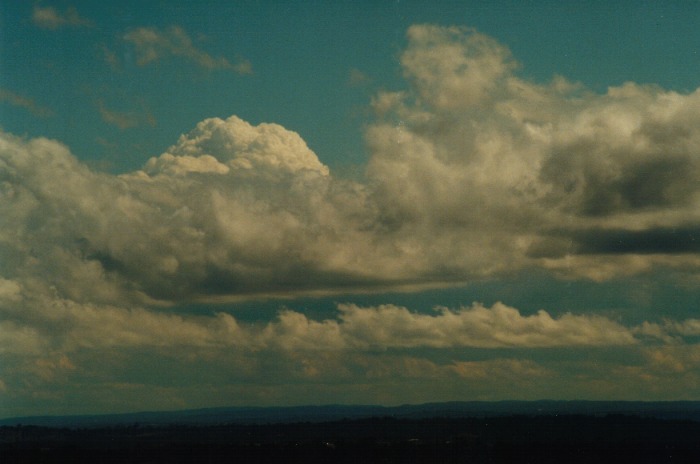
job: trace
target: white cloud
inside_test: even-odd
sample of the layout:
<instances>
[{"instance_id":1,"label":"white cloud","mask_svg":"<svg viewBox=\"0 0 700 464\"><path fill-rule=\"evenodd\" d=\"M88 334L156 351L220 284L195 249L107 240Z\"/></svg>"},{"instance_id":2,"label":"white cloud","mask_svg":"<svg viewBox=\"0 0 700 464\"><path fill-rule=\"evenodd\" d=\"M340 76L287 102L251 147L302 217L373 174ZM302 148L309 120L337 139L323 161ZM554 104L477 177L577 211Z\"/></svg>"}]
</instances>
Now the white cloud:
<instances>
[{"instance_id":1,"label":"white cloud","mask_svg":"<svg viewBox=\"0 0 700 464\"><path fill-rule=\"evenodd\" d=\"M219 162L215 157L208 154L202 154L198 156L182 155L176 156L166 152L161 155L157 158L151 158L146 165L146 171L150 173L162 173L171 176L181 176L193 173L203 173L226 174L230 171L230 167L226 164Z\"/></svg>"},{"instance_id":2,"label":"white cloud","mask_svg":"<svg viewBox=\"0 0 700 464\"><path fill-rule=\"evenodd\" d=\"M517 309L498 303L490 308L478 304L456 310L440 309L433 315L411 312L407 308L391 305L361 307L351 304L339 304L337 319L313 320L299 312L287 309L279 313L277 318L264 324L239 322L233 315L221 312L209 316L181 315L135 306L128 307L77 301L58 296L50 288L44 293L32 292L31 296L3 300L0 310L0 325L4 334L0 340L0 352L40 353L50 347L57 352L68 353L84 349L130 348L138 347L165 348L187 347L219 350L230 348L245 351L269 350L282 352L323 351L359 352L392 349L441 348L535 348L632 345L637 343L634 333L639 332L603 317L567 314L555 319L542 310L533 315L523 317Z\"/></svg>"},{"instance_id":3,"label":"white cloud","mask_svg":"<svg viewBox=\"0 0 700 464\"><path fill-rule=\"evenodd\" d=\"M156 28L141 27L133 30L124 35L124 40L132 44L136 52L138 65L143 66L169 56L175 56L185 58L204 68L211 69L229 69L241 75L253 74L253 70L251 62L242 58L233 64L224 57L215 57L196 47L188 34L180 26L173 26L163 31Z\"/></svg>"},{"instance_id":4,"label":"white cloud","mask_svg":"<svg viewBox=\"0 0 700 464\"><path fill-rule=\"evenodd\" d=\"M489 37L463 27L443 27L428 25L416 25L409 28L407 34L410 47L402 54L401 61L406 77L413 83L416 91L422 102L443 110L453 109L462 111L467 108L477 107L493 97L502 80L509 77L515 65L506 47Z\"/></svg>"},{"instance_id":5,"label":"white cloud","mask_svg":"<svg viewBox=\"0 0 700 464\"><path fill-rule=\"evenodd\" d=\"M371 308L361 308L354 305L341 305L342 327L354 344L373 347L413 347L424 346L438 348L465 346L484 348L511 347L536 347L634 344L635 339L628 329L603 317L566 314L557 319L552 318L544 309L531 316L522 316L517 309L496 302L493 307L487 308L478 304L455 311L440 307L437 315L411 313L407 308L388 305Z\"/></svg>"},{"instance_id":6,"label":"white cloud","mask_svg":"<svg viewBox=\"0 0 700 464\"><path fill-rule=\"evenodd\" d=\"M165 155L149 160L145 170L152 174L157 173L159 169L167 169L168 162L175 163L185 157L190 160L195 157L210 156L236 170L248 170L250 175L254 175L277 171L289 173L295 173L306 170L326 175L330 172L327 167L321 163L299 135L276 124L261 124L255 127L235 116L231 116L227 119L211 118L198 123L195 129L180 137L177 143L169 148Z\"/></svg>"}]
</instances>

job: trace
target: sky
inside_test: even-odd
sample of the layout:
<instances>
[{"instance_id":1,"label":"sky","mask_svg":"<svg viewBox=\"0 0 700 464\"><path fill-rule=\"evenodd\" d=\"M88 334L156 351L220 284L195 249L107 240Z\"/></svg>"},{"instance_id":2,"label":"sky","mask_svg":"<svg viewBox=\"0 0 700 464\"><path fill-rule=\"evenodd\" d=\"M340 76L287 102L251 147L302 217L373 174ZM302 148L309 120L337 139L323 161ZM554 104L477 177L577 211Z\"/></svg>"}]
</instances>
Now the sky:
<instances>
[{"instance_id":1,"label":"sky","mask_svg":"<svg viewBox=\"0 0 700 464\"><path fill-rule=\"evenodd\" d=\"M329 404L396 404L470 400L700 400L700 29L700 2L431 2L417 1L260 2L4 2L0 7L0 417L54 414L85 414L212 407Z\"/></svg>"}]
</instances>

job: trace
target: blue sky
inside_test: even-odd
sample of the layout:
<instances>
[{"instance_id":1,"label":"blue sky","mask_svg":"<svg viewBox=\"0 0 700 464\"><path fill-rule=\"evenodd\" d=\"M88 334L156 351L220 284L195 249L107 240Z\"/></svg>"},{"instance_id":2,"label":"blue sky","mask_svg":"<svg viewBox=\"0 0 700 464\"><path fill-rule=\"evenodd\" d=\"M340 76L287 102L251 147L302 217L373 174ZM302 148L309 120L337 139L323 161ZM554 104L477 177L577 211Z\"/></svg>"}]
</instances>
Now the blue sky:
<instances>
[{"instance_id":1,"label":"blue sky","mask_svg":"<svg viewBox=\"0 0 700 464\"><path fill-rule=\"evenodd\" d=\"M93 2L45 4L12 3L3 6L2 89L27 98L51 115L37 118L20 105L3 104L3 128L14 133L59 138L81 159L96 159L103 168L117 173L141 167L144 160L165 150L182 133L206 117L237 115L253 123L275 122L300 133L324 163L341 166L363 164L366 155L361 132L368 119L367 103L378 89L404 89L398 57L405 42L405 32L411 24L427 23L471 26L506 43L521 64L520 74L545 82L557 73L599 91L626 81L658 84L668 89L693 91L700 68L696 46L700 37L695 26L699 10L691 4L652 5L635 2L588 3L583 7L552 2L498 2L486 6L478 2L443 2L433 9L423 2L301 2L296 6L275 2L245 2L193 5L189 2L122 2L100 6ZM202 52L221 59L250 61L253 73L245 76L225 69L207 69L177 57L165 57L142 67L135 63L134 49L123 38L129 31L143 26L163 30L173 26L180 26ZM58 26L54 29L38 27L31 20L33 8L52 8L63 16L72 5L86 24ZM107 121L100 113L100 101L104 108L126 118L123 122ZM351 75L366 77L353 83Z\"/></svg>"},{"instance_id":2,"label":"blue sky","mask_svg":"<svg viewBox=\"0 0 700 464\"><path fill-rule=\"evenodd\" d=\"M186 2L14 2L0 8L0 416L105 412L214 406L339 403L392 404L475 399L700 399L700 320L697 316L700 224L700 120L699 6L694 3L586 2L585 6L555 2L395 2L221 2L215 5Z\"/></svg>"}]
</instances>

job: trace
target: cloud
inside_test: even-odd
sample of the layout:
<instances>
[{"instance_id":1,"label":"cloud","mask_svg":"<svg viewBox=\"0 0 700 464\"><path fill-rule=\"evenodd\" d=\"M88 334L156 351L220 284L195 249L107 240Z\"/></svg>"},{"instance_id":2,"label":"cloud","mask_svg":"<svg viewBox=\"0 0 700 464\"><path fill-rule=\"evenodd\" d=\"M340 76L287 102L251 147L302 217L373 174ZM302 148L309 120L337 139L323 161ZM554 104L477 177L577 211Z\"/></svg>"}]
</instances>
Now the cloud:
<instances>
[{"instance_id":1,"label":"cloud","mask_svg":"<svg viewBox=\"0 0 700 464\"><path fill-rule=\"evenodd\" d=\"M40 353L45 349L45 345L42 340L40 335L31 327L19 325L11 321L0 321L0 354L6 355L11 354L20 354L24 356Z\"/></svg>"},{"instance_id":2,"label":"cloud","mask_svg":"<svg viewBox=\"0 0 700 464\"><path fill-rule=\"evenodd\" d=\"M328 168L321 163L299 135L276 124L264 123L258 126L253 126L237 117L233 116L225 120L213 118L202 121L189 133L180 137L177 143L169 148L164 158L153 158L148 161L146 168L149 173L156 174L167 167L169 162L176 162L180 158L186 157L190 159L206 155L221 161L238 171L246 171L250 175L275 171L292 174L307 171L326 176L329 172Z\"/></svg>"},{"instance_id":3,"label":"cloud","mask_svg":"<svg viewBox=\"0 0 700 464\"><path fill-rule=\"evenodd\" d=\"M348 85L354 87L358 87L366 85L371 82L371 78L369 76L358 69L352 68L349 73L348 81Z\"/></svg>"},{"instance_id":4,"label":"cloud","mask_svg":"<svg viewBox=\"0 0 700 464\"><path fill-rule=\"evenodd\" d=\"M122 66L121 61L118 55L111 49L105 44L101 44L98 48L100 57L104 62L108 64L111 69L116 71L121 70Z\"/></svg>"},{"instance_id":5,"label":"cloud","mask_svg":"<svg viewBox=\"0 0 700 464\"><path fill-rule=\"evenodd\" d=\"M553 187L552 194L566 197L564 206L585 217L603 217L626 213L631 214L692 207L697 198L698 159L694 152L699 140L692 127L696 120L693 110L700 102L700 92L683 95L628 83L619 88L611 88L599 103L586 111L580 111L567 123L552 145L541 169L541 178Z\"/></svg>"},{"instance_id":6,"label":"cloud","mask_svg":"<svg viewBox=\"0 0 700 464\"><path fill-rule=\"evenodd\" d=\"M481 278L517 277L521 271L602 281L655 272L696 282L700 264L696 241L700 216L700 91L682 94L631 82L597 94L559 76L540 84L517 77L518 64L504 45L471 29L413 26L400 61L408 87L378 93L370 102L377 115L367 126L368 163L362 181L338 178L296 133L274 123L251 124L235 116L205 119L136 171L115 175L94 171L59 141L0 133L0 352L3 356L3 397L40 409L71 398L79 407L88 391L98 403L109 389L136 391L158 402L165 391L171 404L184 405L181 395L210 402L212 393L262 402L341 397L363 401L421 401L462 398L466 389L480 398L589 395L657 397L660 386L676 395L697 396L699 320L635 318L633 323L607 313L571 312L563 306L530 313L501 303L418 311L394 304L371 306L343 303L335 312L314 318L291 303L271 319L249 322L231 312L241 300L412 290L461 284ZM182 30L140 28L126 34L142 66L175 55L207 68L233 69L236 65L199 50ZM149 121L139 112L122 112L97 102L103 119L123 129ZM9 103L41 112L32 101L6 91L0 97ZM183 311L172 307L192 302L230 305Z\"/></svg>"},{"instance_id":7,"label":"cloud","mask_svg":"<svg viewBox=\"0 0 700 464\"><path fill-rule=\"evenodd\" d=\"M115 301L152 299L209 298L275 293L291 294L359 284L361 277L352 275L366 263L344 264L357 258L352 248L369 246L352 237L363 217L361 186L331 181L327 169L298 135L272 123L254 127L234 117L226 121L215 119L205 121L160 157L149 161L143 171L117 176L94 172L74 158L63 144L45 139L24 140L4 134L0 148L3 176L2 216L9 221L2 226L3 276L32 275L73 298ZM349 249L337 249L338 240L347 240ZM343 204L342 213L333 205Z\"/></svg>"},{"instance_id":8,"label":"cloud","mask_svg":"<svg viewBox=\"0 0 700 464\"><path fill-rule=\"evenodd\" d=\"M577 391L581 392L600 381L610 381L610 366L625 371L628 381L636 381L645 375L693 375L697 351L684 346L682 340L654 338L662 343L647 343L652 329L625 325L605 317L566 313L556 318L542 310L528 316L500 302L489 307L479 304L452 309L442 308L426 313L390 304L375 306L340 304L334 314L317 320L293 309L285 309L270 321L245 322L226 312L173 313L170 309L82 302L60 296L55 289L32 287L32 282L4 279L0 307L0 350L3 354L7 395L26 396L27 386L35 393L46 392L57 398L72 396L61 388L85 387L90 392L97 378L170 389L178 398L190 388L220 388L224 385L257 385L275 391L275 395L302 385L319 393L335 384L328 398L344 392L362 402L362 391L369 386L388 401L451 399L463 396L465 388L480 398L514 397L553 394L562 383L562 365L570 352L576 353ZM605 368L580 365L581 350L601 349L638 349L653 370L644 373L641 366L613 363ZM697 333L697 321L692 319L666 324L661 330L692 339ZM606 358L595 350L591 356ZM259 402L264 396L252 396Z\"/></svg>"},{"instance_id":9,"label":"cloud","mask_svg":"<svg viewBox=\"0 0 700 464\"><path fill-rule=\"evenodd\" d=\"M467 28L459 27L443 27L427 25L416 25L409 28L407 34L409 45L400 58L405 75L413 85L418 98L440 110L461 109L477 106L491 99L496 91L511 74L516 65L506 47L489 37Z\"/></svg>"},{"instance_id":10,"label":"cloud","mask_svg":"<svg viewBox=\"0 0 700 464\"><path fill-rule=\"evenodd\" d=\"M411 85L408 91L379 93L373 100L378 120L368 128L367 137L371 155L366 173L373 184L380 222L416 252L415 263L461 274L478 268L488 274L535 265L573 276L601 279L668 266L689 269L686 257L668 258L682 251L693 253L692 237L677 232L692 230L697 222L700 132L696 130L700 91L685 94L629 83L597 95L558 76L544 84L525 81L515 74L519 66L505 46L470 29L414 26L408 31L408 45L401 58L404 74ZM610 253L618 254L620 259L610 260Z\"/></svg>"},{"instance_id":11,"label":"cloud","mask_svg":"<svg viewBox=\"0 0 700 464\"><path fill-rule=\"evenodd\" d=\"M151 113L146 108L142 108L138 111L123 112L117 111L107 108L102 100L98 100L97 105L100 115L104 122L117 127L122 130L138 126L144 123L154 127L157 124L155 119Z\"/></svg>"},{"instance_id":12,"label":"cloud","mask_svg":"<svg viewBox=\"0 0 700 464\"><path fill-rule=\"evenodd\" d=\"M634 333L639 336L657 339L673 346L682 345L686 339L692 340L695 337L700 336L700 319L695 319L675 320L669 319L665 319L660 322L648 322L646 321L634 329Z\"/></svg>"},{"instance_id":13,"label":"cloud","mask_svg":"<svg viewBox=\"0 0 700 464\"><path fill-rule=\"evenodd\" d=\"M495 359L487 361L469 361L455 362L450 368L462 378L466 379L482 381L488 379L508 382L513 383L520 383L532 378L544 378L551 377L552 372L529 360L513 359Z\"/></svg>"},{"instance_id":14,"label":"cloud","mask_svg":"<svg viewBox=\"0 0 700 464\"><path fill-rule=\"evenodd\" d=\"M163 153L148 160L142 170L115 176L93 172L59 143L41 139L26 141L5 134L2 157L11 199L4 207L6 216L18 218L6 252L21 257L16 272L41 276L70 298L117 302L122 298L137 302L220 301L269 296L317 295L443 286L535 268L561 276L603 280L667 267L693 275L700 267L694 240L699 214L700 93L681 94L629 83L597 95L558 76L544 84L525 81L515 74L519 66L505 46L471 29L413 25L408 32L408 44L400 59L409 89L379 93L372 101L377 114L365 134L370 154L363 183L335 177L299 135L271 122L254 126L237 117L205 119ZM170 54L186 57L208 68L226 63L197 50L183 30L175 27L165 32L141 27L128 33L142 65ZM145 121L134 113L119 113L99 102L103 119L124 129ZM32 249L36 262L19 251Z\"/></svg>"},{"instance_id":15,"label":"cloud","mask_svg":"<svg viewBox=\"0 0 700 464\"><path fill-rule=\"evenodd\" d=\"M53 115L53 111L46 107L39 105L32 99L15 93L5 89L0 89L0 101L8 103L16 107L24 108L25 109L35 116L43 118L49 117Z\"/></svg>"},{"instance_id":16,"label":"cloud","mask_svg":"<svg viewBox=\"0 0 700 464\"><path fill-rule=\"evenodd\" d=\"M43 7L35 5L32 11L32 22L38 27L43 29L56 30L65 27L93 27L93 22L79 15L75 7L69 7L63 12L58 11L55 7Z\"/></svg>"},{"instance_id":17,"label":"cloud","mask_svg":"<svg viewBox=\"0 0 700 464\"><path fill-rule=\"evenodd\" d=\"M232 68L237 74L244 75L250 75L254 74L253 67L252 63L247 59L243 58L239 58L233 66Z\"/></svg>"},{"instance_id":18,"label":"cloud","mask_svg":"<svg viewBox=\"0 0 700 464\"><path fill-rule=\"evenodd\" d=\"M555 320L543 309L533 316L522 316L517 309L498 303L489 309L479 304L454 311L441 307L437 315L412 313L407 308L390 305L363 308L352 304L339 305L339 322L328 320L322 322L310 321L302 314L290 311L282 313L278 321L266 328L268 338L288 349L335 349L343 347L366 349L377 349L429 347L434 348L467 347L485 348L620 345L634 344L636 340L630 330L614 322L602 317L566 314Z\"/></svg>"},{"instance_id":19,"label":"cloud","mask_svg":"<svg viewBox=\"0 0 700 464\"><path fill-rule=\"evenodd\" d=\"M649 228L642 230L614 229L594 229L570 231L562 231L561 235L570 237L572 241L570 250L582 254L697 254L700 250L700 227L689 224L685 224L678 227L667 227Z\"/></svg>"},{"instance_id":20,"label":"cloud","mask_svg":"<svg viewBox=\"0 0 700 464\"><path fill-rule=\"evenodd\" d=\"M203 349L233 349L258 352L262 350L283 352L322 351L358 352L428 348L440 349L457 348L504 349L635 345L639 341L635 335L662 337L652 330L653 324L630 328L601 316L576 315L567 313L555 319L542 309L534 315L523 316L517 309L498 303L489 308L476 304L456 310L440 308L435 315L412 312L406 308L388 304L375 307L360 307L353 304L340 304L336 318L320 320L310 319L302 313L288 309L281 311L276 318L264 324L240 322L225 311L206 316L184 316L136 306L128 307L79 301L55 296L50 290L38 294L34 288L33 293L23 292L22 298L13 302L14 313L13 320L0 320L4 335L0 340L0 352L43 353L50 347L56 352L70 353L85 349L132 348L166 348L189 347ZM697 332L697 321L690 320L667 326L664 330L691 336ZM6 305L3 314L6 318L13 314Z\"/></svg>"},{"instance_id":21,"label":"cloud","mask_svg":"<svg viewBox=\"0 0 700 464\"><path fill-rule=\"evenodd\" d=\"M197 48L187 33L180 26L172 26L164 31L154 28L141 27L133 30L124 35L124 40L132 44L136 53L138 65L144 66L169 56L173 56L185 58L206 69L229 69L241 75L248 75L253 73L252 64L247 60L242 58L233 64L223 57L216 58Z\"/></svg>"},{"instance_id":22,"label":"cloud","mask_svg":"<svg viewBox=\"0 0 700 464\"><path fill-rule=\"evenodd\" d=\"M700 359L700 345L696 344L689 344L685 345L681 344L671 344L662 346L650 348L646 350L646 355L655 374L667 375L680 374L693 374Z\"/></svg>"}]
</instances>

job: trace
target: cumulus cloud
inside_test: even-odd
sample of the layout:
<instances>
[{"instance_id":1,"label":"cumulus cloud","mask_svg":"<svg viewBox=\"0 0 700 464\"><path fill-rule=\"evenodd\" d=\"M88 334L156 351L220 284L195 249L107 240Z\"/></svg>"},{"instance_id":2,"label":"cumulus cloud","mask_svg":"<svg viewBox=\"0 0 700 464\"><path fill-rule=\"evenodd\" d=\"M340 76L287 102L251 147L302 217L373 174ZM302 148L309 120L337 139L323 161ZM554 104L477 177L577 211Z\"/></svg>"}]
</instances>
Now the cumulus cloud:
<instances>
[{"instance_id":1,"label":"cumulus cloud","mask_svg":"<svg viewBox=\"0 0 700 464\"><path fill-rule=\"evenodd\" d=\"M397 92L381 92L372 100L378 116L366 129L370 155L364 183L336 178L297 134L271 122L254 126L237 117L205 119L159 156L149 159L140 171L114 176L92 172L58 142L3 137L6 200L5 215L18 219L4 248L22 262L13 272L40 275L72 298L129 299L135 301L238 298L265 295L320 294L443 285L537 266L563 276L581 276L598 280L671 266L689 273L697 271L698 177L698 92L685 95L630 83L599 95L558 77L544 85L518 78L517 65L509 51L496 41L470 29L415 26L408 31L408 44L400 62L411 88ZM199 52L181 29L164 32L141 28L129 34L144 64L167 54L180 54L208 66L224 63ZM124 128L134 121L101 105L104 118ZM33 261L21 250L33 250Z\"/></svg>"},{"instance_id":2,"label":"cumulus cloud","mask_svg":"<svg viewBox=\"0 0 700 464\"><path fill-rule=\"evenodd\" d=\"M407 33L409 46L400 59L405 75L413 85L418 97L424 102L441 110L458 110L478 106L493 97L496 91L510 75L515 65L507 48L491 38L468 28L423 25L410 27Z\"/></svg>"},{"instance_id":3,"label":"cumulus cloud","mask_svg":"<svg viewBox=\"0 0 700 464\"><path fill-rule=\"evenodd\" d=\"M237 170L247 170L253 175L270 171L293 173L307 170L324 175L329 173L328 168L321 163L299 135L276 124L264 124L253 126L237 117L233 116L225 120L213 118L202 121L190 132L180 137L176 145L169 148L165 155L157 159L150 159L145 169L153 173L168 166L168 161L176 163L178 159L185 157L189 159L203 156L209 156L224 162Z\"/></svg>"},{"instance_id":4,"label":"cumulus cloud","mask_svg":"<svg viewBox=\"0 0 700 464\"><path fill-rule=\"evenodd\" d=\"M215 57L196 47L188 34L180 26L173 26L163 31L156 28L141 27L133 30L124 35L124 40L132 45L136 53L138 65L142 66L152 63L169 56L181 57L187 59L204 68L211 69L229 69L239 74L244 75L253 73L252 64L248 60L241 58L236 63L232 63L224 57Z\"/></svg>"},{"instance_id":5,"label":"cumulus cloud","mask_svg":"<svg viewBox=\"0 0 700 464\"><path fill-rule=\"evenodd\" d=\"M75 7L69 7L62 13L55 8L50 6L46 7L35 5L32 11L32 22L38 27L44 29L55 30L64 27L90 27L94 24L90 20L80 16Z\"/></svg>"},{"instance_id":6,"label":"cumulus cloud","mask_svg":"<svg viewBox=\"0 0 700 464\"><path fill-rule=\"evenodd\" d=\"M33 276L74 299L118 302L158 300L172 301L181 298L214 298L276 293L285 294L325 290L351 285L359 286L369 272L354 250L373 246L356 238L367 219L361 185L332 181L326 168L298 135L272 123L254 127L234 117L226 121L214 119L203 122L160 157L148 162L144 171L115 176L94 172L77 160L63 144L45 139L25 140L5 134L2 138L3 202L2 252L4 276Z\"/></svg>"},{"instance_id":7,"label":"cumulus cloud","mask_svg":"<svg viewBox=\"0 0 700 464\"><path fill-rule=\"evenodd\" d=\"M426 243L443 242L445 254L421 253L426 265L464 272L464 264L490 272L534 264L566 273L600 279L627 273L629 256L639 261L634 273L673 263L664 256L692 252L697 220L700 131L695 130L700 91L683 94L630 82L597 95L558 76L545 85L520 79L515 72L518 66L504 45L469 29L414 26L408 31L408 46L400 61L411 87L409 91L380 93L373 101L378 120L368 129L367 138L372 155L367 172L373 184L381 221L388 229L410 233L415 250L428 251ZM586 261L586 266L571 266L571 260ZM621 255L617 265L609 259L611 254ZM686 267L687 260L679 259L679 267Z\"/></svg>"}]
</instances>

